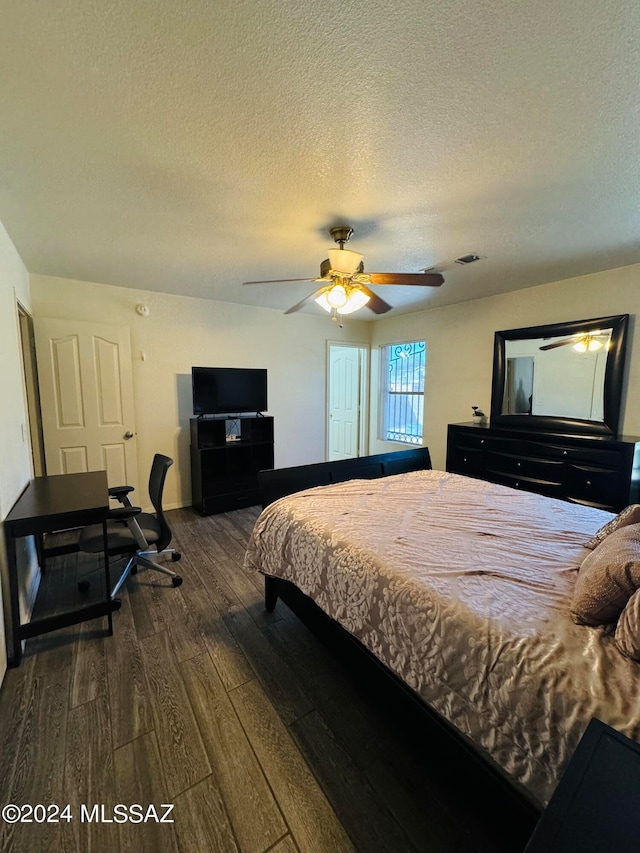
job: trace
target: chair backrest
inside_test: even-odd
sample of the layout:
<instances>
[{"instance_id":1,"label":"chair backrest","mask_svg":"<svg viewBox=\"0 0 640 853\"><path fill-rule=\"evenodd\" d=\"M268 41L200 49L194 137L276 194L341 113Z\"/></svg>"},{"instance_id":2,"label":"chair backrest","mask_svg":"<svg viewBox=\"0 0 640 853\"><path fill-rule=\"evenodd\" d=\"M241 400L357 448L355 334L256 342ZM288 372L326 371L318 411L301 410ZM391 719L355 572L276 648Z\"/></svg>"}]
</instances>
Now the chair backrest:
<instances>
[{"instance_id":1,"label":"chair backrest","mask_svg":"<svg viewBox=\"0 0 640 853\"><path fill-rule=\"evenodd\" d=\"M162 499L165 480L168 469L173 465L173 460L165 455L159 454L155 454L150 474L148 491L151 501L155 510L157 519L161 527L161 533L156 545L158 551L165 549L169 544L173 535L164 516L162 505Z\"/></svg>"}]
</instances>

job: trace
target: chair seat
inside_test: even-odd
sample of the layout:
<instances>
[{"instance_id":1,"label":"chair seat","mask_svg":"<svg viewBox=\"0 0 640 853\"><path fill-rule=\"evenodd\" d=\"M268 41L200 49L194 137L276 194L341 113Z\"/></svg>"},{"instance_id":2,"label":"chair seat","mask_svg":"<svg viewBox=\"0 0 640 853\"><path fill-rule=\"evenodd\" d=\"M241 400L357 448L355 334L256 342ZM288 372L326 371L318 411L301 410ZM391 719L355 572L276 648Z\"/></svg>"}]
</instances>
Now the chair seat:
<instances>
[{"instance_id":1,"label":"chair seat","mask_svg":"<svg viewBox=\"0 0 640 853\"><path fill-rule=\"evenodd\" d=\"M124 522L110 521L107 524L107 532L109 552L137 550L138 546L135 538ZM103 531L102 524L86 526L82 531L78 541L78 545L81 551L92 553L103 552ZM140 513L134 517L141 529L144 537L150 545L156 543L160 537L161 529L160 525L153 515L145 513Z\"/></svg>"}]
</instances>

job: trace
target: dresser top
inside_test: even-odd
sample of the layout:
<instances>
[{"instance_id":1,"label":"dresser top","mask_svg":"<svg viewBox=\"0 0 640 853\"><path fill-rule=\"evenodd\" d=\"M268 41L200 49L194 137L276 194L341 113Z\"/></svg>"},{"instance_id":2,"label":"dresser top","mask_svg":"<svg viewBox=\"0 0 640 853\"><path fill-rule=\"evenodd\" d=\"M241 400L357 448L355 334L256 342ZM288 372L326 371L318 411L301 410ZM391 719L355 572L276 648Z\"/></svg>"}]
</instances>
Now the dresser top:
<instances>
[{"instance_id":1,"label":"dresser top","mask_svg":"<svg viewBox=\"0 0 640 853\"><path fill-rule=\"evenodd\" d=\"M449 425L449 426L469 428L477 430L491 431L501 435L509 436L526 435L529 439L556 440L556 441L569 439L602 443L629 443L633 444L640 443L640 436L587 434L580 434L567 432L530 429L519 427L509 427L501 425L493 428L490 423L479 424L473 421L469 421Z\"/></svg>"}]
</instances>

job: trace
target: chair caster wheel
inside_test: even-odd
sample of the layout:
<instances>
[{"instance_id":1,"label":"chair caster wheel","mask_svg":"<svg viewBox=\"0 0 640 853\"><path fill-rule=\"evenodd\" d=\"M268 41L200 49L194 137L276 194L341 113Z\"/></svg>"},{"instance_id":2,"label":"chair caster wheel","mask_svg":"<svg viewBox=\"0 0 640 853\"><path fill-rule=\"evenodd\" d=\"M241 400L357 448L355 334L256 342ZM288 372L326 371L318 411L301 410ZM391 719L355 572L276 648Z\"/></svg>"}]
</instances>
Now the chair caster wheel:
<instances>
[{"instance_id":1,"label":"chair caster wheel","mask_svg":"<svg viewBox=\"0 0 640 853\"><path fill-rule=\"evenodd\" d=\"M132 575L136 575L138 572L138 568L135 564L130 570L129 574Z\"/></svg>"},{"instance_id":2,"label":"chair caster wheel","mask_svg":"<svg viewBox=\"0 0 640 853\"><path fill-rule=\"evenodd\" d=\"M78 588L79 592L84 593L88 592L90 587L90 582L85 580L83 581L78 582Z\"/></svg>"},{"instance_id":3,"label":"chair caster wheel","mask_svg":"<svg viewBox=\"0 0 640 853\"><path fill-rule=\"evenodd\" d=\"M171 561L173 562L177 562L181 560L182 555L179 551L174 551L171 555Z\"/></svg>"},{"instance_id":4,"label":"chair caster wheel","mask_svg":"<svg viewBox=\"0 0 640 853\"><path fill-rule=\"evenodd\" d=\"M117 598L113 598L111 604L112 613L113 612L117 612L121 607L122 603L121 599Z\"/></svg>"},{"instance_id":5,"label":"chair caster wheel","mask_svg":"<svg viewBox=\"0 0 640 853\"><path fill-rule=\"evenodd\" d=\"M179 587L183 582L183 578L177 575L172 578L172 585L175 587Z\"/></svg>"}]
</instances>

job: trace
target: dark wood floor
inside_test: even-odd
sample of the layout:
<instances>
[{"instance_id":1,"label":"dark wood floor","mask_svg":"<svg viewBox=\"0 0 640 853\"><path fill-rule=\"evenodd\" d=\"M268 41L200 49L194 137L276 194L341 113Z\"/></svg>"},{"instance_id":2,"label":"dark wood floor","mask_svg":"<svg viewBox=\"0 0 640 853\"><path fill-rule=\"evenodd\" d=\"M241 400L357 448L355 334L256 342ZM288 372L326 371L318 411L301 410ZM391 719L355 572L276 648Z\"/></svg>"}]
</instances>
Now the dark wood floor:
<instances>
[{"instance_id":1,"label":"dark wood floor","mask_svg":"<svg viewBox=\"0 0 640 853\"><path fill-rule=\"evenodd\" d=\"M1 851L230 851L282 853L320 851L489 853L504 849L459 793L393 729L324 647L281 602L273 614L264 612L261 578L242 570L244 548L258 511L251 509L204 518L185 508L168 513L176 546L184 553L179 568L185 583L177 590L158 572L142 571L122 588L122 609L114 615L114 635L106 637L100 620L30 640L21 667L8 671L0 695L1 803L69 805L73 820L56 823L0 824ZM76 580L92 567L85 555L59 557L43 578L37 606L41 613L68 608L78 599ZM107 818L116 804L173 804L173 824L82 822L80 805L104 804Z\"/></svg>"}]
</instances>

